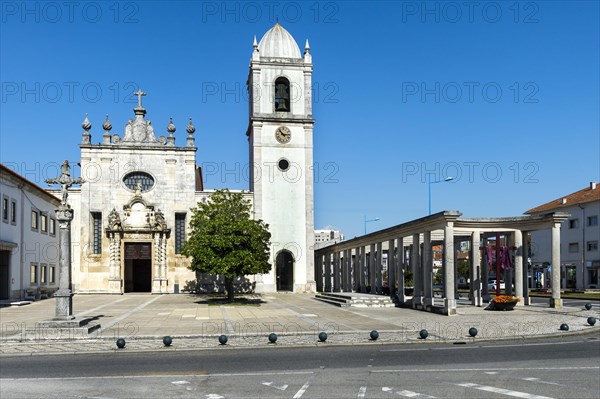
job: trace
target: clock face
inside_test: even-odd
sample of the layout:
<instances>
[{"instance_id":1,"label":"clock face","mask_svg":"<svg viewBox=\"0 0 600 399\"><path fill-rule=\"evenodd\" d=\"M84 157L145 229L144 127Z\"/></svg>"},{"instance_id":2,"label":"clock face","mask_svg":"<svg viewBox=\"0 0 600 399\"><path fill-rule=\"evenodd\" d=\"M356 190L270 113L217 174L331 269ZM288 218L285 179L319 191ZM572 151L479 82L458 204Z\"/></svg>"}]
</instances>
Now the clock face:
<instances>
[{"instance_id":1,"label":"clock face","mask_svg":"<svg viewBox=\"0 0 600 399\"><path fill-rule=\"evenodd\" d=\"M288 143L291 139L291 133L290 129L285 126L282 126L278 127L275 133L276 139L281 143Z\"/></svg>"}]
</instances>

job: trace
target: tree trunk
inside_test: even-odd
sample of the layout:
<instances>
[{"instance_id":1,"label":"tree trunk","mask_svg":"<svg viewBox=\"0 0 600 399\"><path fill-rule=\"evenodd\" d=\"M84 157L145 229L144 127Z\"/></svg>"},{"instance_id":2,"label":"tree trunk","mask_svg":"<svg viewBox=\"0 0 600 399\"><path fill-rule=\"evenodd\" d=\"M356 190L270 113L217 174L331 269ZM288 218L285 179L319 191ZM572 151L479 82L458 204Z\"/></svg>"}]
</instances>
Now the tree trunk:
<instances>
[{"instance_id":1,"label":"tree trunk","mask_svg":"<svg viewBox=\"0 0 600 399\"><path fill-rule=\"evenodd\" d=\"M233 277L225 277L225 286L227 293L228 300L229 302L233 302L234 298L233 281Z\"/></svg>"}]
</instances>

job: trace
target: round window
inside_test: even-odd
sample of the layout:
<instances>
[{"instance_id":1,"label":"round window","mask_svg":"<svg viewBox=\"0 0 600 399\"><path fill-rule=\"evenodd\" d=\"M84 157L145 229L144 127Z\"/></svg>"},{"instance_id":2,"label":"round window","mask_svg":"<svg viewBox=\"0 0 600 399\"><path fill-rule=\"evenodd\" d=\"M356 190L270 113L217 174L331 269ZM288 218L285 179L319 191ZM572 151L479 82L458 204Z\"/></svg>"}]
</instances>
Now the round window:
<instances>
[{"instance_id":1,"label":"round window","mask_svg":"<svg viewBox=\"0 0 600 399\"><path fill-rule=\"evenodd\" d=\"M137 172L131 172L125 175L123 179L123 182L127 188L133 191L137 190L139 188L141 192L145 192L151 190L155 183L154 178L149 174L145 172L135 171Z\"/></svg>"},{"instance_id":2,"label":"round window","mask_svg":"<svg viewBox=\"0 0 600 399\"><path fill-rule=\"evenodd\" d=\"M278 165L279 169L283 171L287 171L288 170L290 165L288 160L286 159L281 159L280 161L279 159Z\"/></svg>"}]
</instances>

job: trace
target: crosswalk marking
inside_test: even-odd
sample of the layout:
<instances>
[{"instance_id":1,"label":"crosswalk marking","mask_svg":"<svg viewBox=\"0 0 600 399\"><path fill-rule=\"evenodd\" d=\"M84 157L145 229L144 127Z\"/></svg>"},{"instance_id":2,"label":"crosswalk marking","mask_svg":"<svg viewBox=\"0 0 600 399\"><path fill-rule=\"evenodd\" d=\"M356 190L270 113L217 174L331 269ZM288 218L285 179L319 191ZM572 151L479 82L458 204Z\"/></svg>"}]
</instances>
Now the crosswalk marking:
<instances>
[{"instance_id":1,"label":"crosswalk marking","mask_svg":"<svg viewBox=\"0 0 600 399\"><path fill-rule=\"evenodd\" d=\"M423 399L435 399L435 397L407 390L402 390L400 391L394 392L398 395L410 398ZM393 392L394 388L390 387L382 387L382 391L385 392Z\"/></svg>"},{"instance_id":2,"label":"crosswalk marking","mask_svg":"<svg viewBox=\"0 0 600 399\"><path fill-rule=\"evenodd\" d=\"M302 397L305 392L309 387L309 382L306 382L300 389L293 397L293 399L297 399Z\"/></svg>"},{"instance_id":3,"label":"crosswalk marking","mask_svg":"<svg viewBox=\"0 0 600 399\"><path fill-rule=\"evenodd\" d=\"M456 385L469 388L472 388L484 391L502 394L504 395L522 398L527 399L554 399L549 397L531 394L527 393L489 386L482 385L471 383L461 383Z\"/></svg>"},{"instance_id":4,"label":"crosswalk marking","mask_svg":"<svg viewBox=\"0 0 600 399\"><path fill-rule=\"evenodd\" d=\"M366 394L367 387L363 386L364 387L360 387L357 397L357 399L364 399Z\"/></svg>"},{"instance_id":5,"label":"crosswalk marking","mask_svg":"<svg viewBox=\"0 0 600 399\"><path fill-rule=\"evenodd\" d=\"M561 385L555 382L549 382L541 380L539 379L541 378L530 377L526 377L528 378L521 378L526 381L527 381L540 383L554 385Z\"/></svg>"}]
</instances>

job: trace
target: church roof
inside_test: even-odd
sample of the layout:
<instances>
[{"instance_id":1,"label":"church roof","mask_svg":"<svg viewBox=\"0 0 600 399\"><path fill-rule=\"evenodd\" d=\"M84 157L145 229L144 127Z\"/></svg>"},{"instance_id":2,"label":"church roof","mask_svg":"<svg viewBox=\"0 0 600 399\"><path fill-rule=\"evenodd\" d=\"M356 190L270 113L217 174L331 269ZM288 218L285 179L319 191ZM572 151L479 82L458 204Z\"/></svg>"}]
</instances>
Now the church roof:
<instances>
[{"instance_id":1,"label":"church roof","mask_svg":"<svg viewBox=\"0 0 600 399\"><path fill-rule=\"evenodd\" d=\"M290 33L286 30L277 22L269 31L267 31L260 41L258 45L259 52L261 57L284 58L294 58L298 59L302 58L300 50L295 40Z\"/></svg>"}]
</instances>

